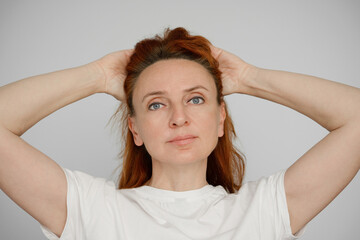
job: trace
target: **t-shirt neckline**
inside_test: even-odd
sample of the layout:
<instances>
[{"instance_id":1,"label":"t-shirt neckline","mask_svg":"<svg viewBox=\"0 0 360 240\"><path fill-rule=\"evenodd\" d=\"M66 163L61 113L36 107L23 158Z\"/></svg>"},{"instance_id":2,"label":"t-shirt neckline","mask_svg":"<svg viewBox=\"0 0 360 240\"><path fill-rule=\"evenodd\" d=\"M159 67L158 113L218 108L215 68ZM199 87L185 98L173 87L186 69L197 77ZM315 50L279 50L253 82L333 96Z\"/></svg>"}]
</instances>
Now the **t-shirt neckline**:
<instances>
[{"instance_id":1,"label":"t-shirt neckline","mask_svg":"<svg viewBox=\"0 0 360 240\"><path fill-rule=\"evenodd\" d=\"M180 199L184 198L189 199L197 198L201 196L202 196L215 188L215 187L209 184L206 185L198 189L193 190L181 191L174 191L161 189L150 186L145 185L140 187L138 187L138 191L151 195L154 197L159 198L167 198Z\"/></svg>"}]
</instances>

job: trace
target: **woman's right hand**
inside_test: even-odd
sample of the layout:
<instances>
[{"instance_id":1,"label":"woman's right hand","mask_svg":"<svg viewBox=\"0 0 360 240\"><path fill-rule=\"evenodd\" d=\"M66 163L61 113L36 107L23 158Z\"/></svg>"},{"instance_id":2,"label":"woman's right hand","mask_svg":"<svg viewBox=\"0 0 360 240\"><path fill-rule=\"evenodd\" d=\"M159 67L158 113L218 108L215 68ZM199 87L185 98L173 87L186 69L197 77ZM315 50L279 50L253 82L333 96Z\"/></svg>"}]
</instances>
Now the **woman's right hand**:
<instances>
[{"instance_id":1,"label":"woman's right hand","mask_svg":"<svg viewBox=\"0 0 360 240\"><path fill-rule=\"evenodd\" d=\"M131 56L133 53L133 49L124 50L118 51L108 54L101 58L89 64L91 66L102 76L99 79L101 88L100 92L103 92L113 96L120 101L125 101L125 95L123 85L124 87L124 81L127 75L126 68Z\"/></svg>"}]
</instances>

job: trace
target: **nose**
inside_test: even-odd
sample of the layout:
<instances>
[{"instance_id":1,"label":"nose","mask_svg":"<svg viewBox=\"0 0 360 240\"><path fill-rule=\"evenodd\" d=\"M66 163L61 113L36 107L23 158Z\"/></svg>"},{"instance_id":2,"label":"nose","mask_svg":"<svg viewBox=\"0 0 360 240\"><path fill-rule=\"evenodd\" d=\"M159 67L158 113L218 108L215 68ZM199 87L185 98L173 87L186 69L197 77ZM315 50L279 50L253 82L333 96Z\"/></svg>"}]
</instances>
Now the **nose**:
<instances>
[{"instance_id":1,"label":"nose","mask_svg":"<svg viewBox=\"0 0 360 240\"><path fill-rule=\"evenodd\" d=\"M170 127L179 127L184 125L188 125L190 122L184 108L184 106L175 106L177 107L173 107L173 110L171 114L170 123Z\"/></svg>"}]
</instances>

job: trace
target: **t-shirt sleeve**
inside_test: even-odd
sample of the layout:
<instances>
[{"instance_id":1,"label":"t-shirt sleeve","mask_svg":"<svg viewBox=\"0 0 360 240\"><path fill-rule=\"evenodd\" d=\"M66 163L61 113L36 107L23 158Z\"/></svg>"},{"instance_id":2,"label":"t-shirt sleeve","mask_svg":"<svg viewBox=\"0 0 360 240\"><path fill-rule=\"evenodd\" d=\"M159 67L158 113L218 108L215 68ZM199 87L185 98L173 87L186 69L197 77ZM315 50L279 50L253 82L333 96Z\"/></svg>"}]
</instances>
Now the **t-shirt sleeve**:
<instances>
[{"instance_id":1,"label":"t-shirt sleeve","mask_svg":"<svg viewBox=\"0 0 360 240\"><path fill-rule=\"evenodd\" d=\"M101 201L104 199L98 199L105 195L103 194L98 194L108 190L115 190L114 183L103 178L97 178L82 172L77 171L73 171L63 168L67 181L67 217L64 229L60 238L59 238L47 228L41 224L40 226L42 231L47 238L51 240L59 239L63 240L74 239L86 239L86 226L89 220L90 209L94 201Z\"/></svg>"},{"instance_id":2,"label":"t-shirt sleeve","mask_svg":"<svg viewBox=\"0 0 360 240\"><path fill-rule=\"evenodd\" d=\"M288 240L293 239L298 239L304 234L306 226L299 231L293 236L290 224L290 218L286 198L284 182L284 178L286 170L281 170L275 174L268 177L260 180L259 185L260 188L263 193L263 198L261 206L262 220L264 221L263 226L270 226L269 222L273 222L275 230L279 238Z\"/></svg>"}]
</instances>

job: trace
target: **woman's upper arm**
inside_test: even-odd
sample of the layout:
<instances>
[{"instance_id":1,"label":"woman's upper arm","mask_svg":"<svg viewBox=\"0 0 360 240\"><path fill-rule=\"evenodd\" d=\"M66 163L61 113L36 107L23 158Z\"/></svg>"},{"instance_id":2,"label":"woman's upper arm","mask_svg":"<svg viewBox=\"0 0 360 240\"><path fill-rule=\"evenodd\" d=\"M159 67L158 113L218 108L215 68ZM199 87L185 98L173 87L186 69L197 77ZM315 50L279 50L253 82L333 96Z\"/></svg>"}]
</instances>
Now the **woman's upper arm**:
<instances>
[{"instance_id":1,"label":"woman's upper arm","mask_svg":"<svg viewBox=\"0 0 360 240\"><path fill-rule=\"evenodd\" d=\"M314 146L299 159L286 171L284 181L288 208L289 212L292 231L295 233L305 225L328 205L350 182L358 172L360 165L360 125L355 121L333 131Z\"/></svg>"},{"instance_id":2,"label":"woman's upper arm","mask_svg":"<svg viewBox=\"0 0 360 240\"><path fill-rule=\"evenodd\" d=\"M67 183L65 173L57 163L41 152L27 143L22 139L5 128L0 127L0 187L13 201L43 225L59 236L61 235L65 225L67 214L66 198L67 190Z\"/></svg>"}]
</instances>

